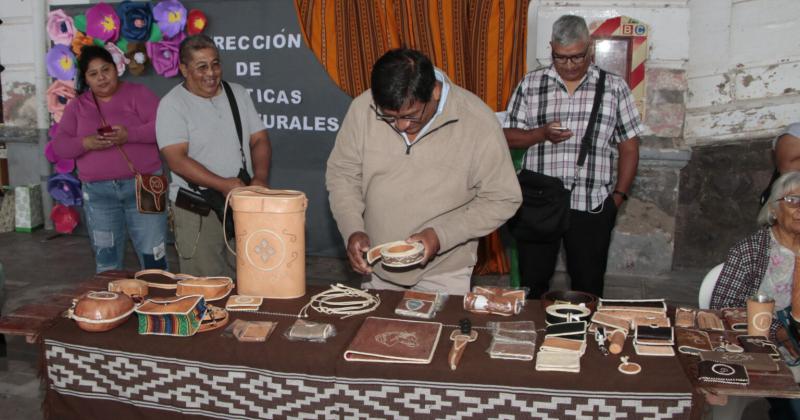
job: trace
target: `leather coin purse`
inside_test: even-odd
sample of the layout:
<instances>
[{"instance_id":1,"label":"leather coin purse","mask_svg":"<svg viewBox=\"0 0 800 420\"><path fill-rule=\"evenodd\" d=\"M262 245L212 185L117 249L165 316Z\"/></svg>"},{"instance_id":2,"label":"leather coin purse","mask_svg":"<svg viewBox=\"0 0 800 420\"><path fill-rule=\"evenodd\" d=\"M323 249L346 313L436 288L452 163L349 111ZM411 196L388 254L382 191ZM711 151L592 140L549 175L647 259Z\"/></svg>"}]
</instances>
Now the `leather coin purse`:
<instances>
[{"instance_id":1,"label":"leather coin purse","mask_svg":"<svg viewBox=\"0 0 800 420\"><path fill-rule=\"evenodd\" d=\"M74 305L68 312L68 317L76 321L77 325L83 330L91 332L101 332L110 330L120 325L125 322L134 310L134 302L130 297L122 293L103 291L93 291L87 293L74 301Z\"/></svg>"}]
</instances>

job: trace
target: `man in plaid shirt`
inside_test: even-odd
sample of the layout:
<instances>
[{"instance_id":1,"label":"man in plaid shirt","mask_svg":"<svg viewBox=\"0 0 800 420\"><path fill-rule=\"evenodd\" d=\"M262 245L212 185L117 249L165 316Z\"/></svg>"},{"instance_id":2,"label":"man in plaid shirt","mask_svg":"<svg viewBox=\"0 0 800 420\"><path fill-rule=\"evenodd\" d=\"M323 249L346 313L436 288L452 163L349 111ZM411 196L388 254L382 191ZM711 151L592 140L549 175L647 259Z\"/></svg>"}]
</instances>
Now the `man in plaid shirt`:
<instances>
[{"instance_id":1,"label":"man in plaid shirt","mask_svg":"<svg viewBox=\"0 0 800 420\"><path fill-rule=\"evenodd\" d=\"M552 65L527 73L511 97L503 131L511 148L526 149L522 168L561 179L567 189L575 183L571 196L570 227L562 237L554 241L517 241L522 285L530 288L530 297L537 298L548 289L562 241L566 252L567 269L574 289L602 296L611 232L614 227L618 208L627 197L637 170L639 155L640 118L625 80L617 75L607 74L604 93L594 128L594 134L584 165L578 169L577 164L581 142L589 122L600 72L592 63L592 44L584 18L565 14L554 23L551 41ZM613 175L615 147L618 156L616 181Z\"/></svg>"}]
</instances>

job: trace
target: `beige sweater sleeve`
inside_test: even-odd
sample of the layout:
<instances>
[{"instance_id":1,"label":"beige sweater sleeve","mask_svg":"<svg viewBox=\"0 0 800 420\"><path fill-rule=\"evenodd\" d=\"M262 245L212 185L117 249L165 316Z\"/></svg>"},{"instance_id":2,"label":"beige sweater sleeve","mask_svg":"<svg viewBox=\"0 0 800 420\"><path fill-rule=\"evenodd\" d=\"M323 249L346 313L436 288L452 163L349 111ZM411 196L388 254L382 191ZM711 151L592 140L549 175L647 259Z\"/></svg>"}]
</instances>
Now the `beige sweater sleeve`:
<instances>
[{"instance_id":1,"label":"beige sweater sleeve","mask_svg":"<svg viewBox=\"0 0 800 420\"><path fill-rule=\"evenodd\" d=\"M472 158L469 184L476 192L475 197L463 206L432 221L427 225L435 230L439 238L441 254L469 240L487 235L511 218L521 204L521 192L505 138L499 124L489 124L485 130L476 130L475 135L480 136L474 144L475 149Z\"/></svg>"},{"instance_id":2,"label":"beige sweater sleeve","mask_svg":"<svg viewBox=\"0 0 800 420\"><path fill-rule=\"evenodd\" d=\"M357 101L353 101L344 119L336 138L334 147L327 162L326 179L326 185L329 195L331 211L346 245L349 237L356 232L365 230L363 217L365 205L362 187L363 171L363 136L359 135L357 128L360 123L354 108Z\"/></svg>"}]
</instances>

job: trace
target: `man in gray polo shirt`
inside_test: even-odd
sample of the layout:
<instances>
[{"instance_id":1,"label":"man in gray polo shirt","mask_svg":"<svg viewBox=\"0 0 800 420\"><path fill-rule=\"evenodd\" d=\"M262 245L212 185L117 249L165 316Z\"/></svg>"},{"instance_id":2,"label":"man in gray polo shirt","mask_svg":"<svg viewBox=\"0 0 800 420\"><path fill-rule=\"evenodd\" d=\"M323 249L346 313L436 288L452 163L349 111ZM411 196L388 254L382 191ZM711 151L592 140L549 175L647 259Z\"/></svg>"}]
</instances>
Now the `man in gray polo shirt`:
<instances>
[{"instance_id":1,"label":"man in gray polo shirt","mask_svg":"<svg viewBox=\"0 0 800 420\"><path fill-rule=\"evenodd\" d=\"M247 91L238 84L230 83L240 113L243 143L240 147L231 107L222 85L222 74L218 50L211 39L202 34L185 38L180 47L180 71L186 80L172 89L161 101L158 108L156 126L157 142L173 174L169 194L174 212L176 246L179 254L180 272L200 276L233 276L235 272L235 259L227 252L220 221L213 212L204 217L174 205L180 188L191 190L189 183L215 190L225 195L234 188L246 185L237 176L243 164L252 178L250 185L267 186L271 148L266 130Z\"/></svg>"}]
</instances>

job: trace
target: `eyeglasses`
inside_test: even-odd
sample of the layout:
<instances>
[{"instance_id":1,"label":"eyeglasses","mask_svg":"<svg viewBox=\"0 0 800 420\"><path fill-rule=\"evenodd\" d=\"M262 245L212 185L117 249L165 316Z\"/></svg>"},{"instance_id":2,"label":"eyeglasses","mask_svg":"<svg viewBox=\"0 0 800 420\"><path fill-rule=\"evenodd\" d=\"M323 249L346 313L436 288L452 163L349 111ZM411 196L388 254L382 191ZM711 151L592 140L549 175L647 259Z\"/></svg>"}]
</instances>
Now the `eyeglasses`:
<instances>
[{"instance_id":1,"label":"eyeglasses","mask_svg":"<svg viewBox=\"0 0 800 420\"><path fill-rule=\"evenodd\" d=\"M589 50L588 46L583 53L574 55L560 55L553 52L552 57L553 61L558 64L565 64L568 60L574 64L582 64L586 60Z\"/></svg>"},{"instance_id":2,"label":"eyeglasses","mask_svg":"<svg viewBox=\"0 0 800 420\"><path fill-rule=\"evenodd\" d=\"M422 122L422 119L426 109L428 102L425 102L422 109L417 116L402 116L400 117L392 116L380 113L375 105L370 105L371 108L375 113L377 119L385 122L390 125L394 126L399 120L404 120L410 123L418 123Z\"/></svg>"},{"instance_id":3,"label":"eyeglasses","mask_svg":"<svg viewBox=\"0 0 800 420\"><path fill-rule=\"evenodd\" d=\"M789 208L796 209L800 208L800 195L788 195L784 197L777 200L775 201L783 201Z\"/></svg>"}]
</instances>

